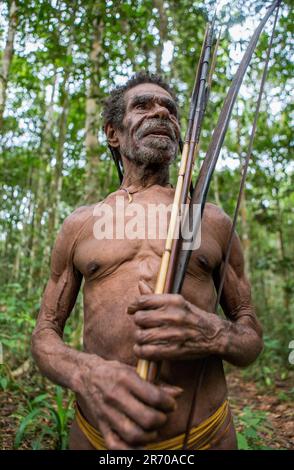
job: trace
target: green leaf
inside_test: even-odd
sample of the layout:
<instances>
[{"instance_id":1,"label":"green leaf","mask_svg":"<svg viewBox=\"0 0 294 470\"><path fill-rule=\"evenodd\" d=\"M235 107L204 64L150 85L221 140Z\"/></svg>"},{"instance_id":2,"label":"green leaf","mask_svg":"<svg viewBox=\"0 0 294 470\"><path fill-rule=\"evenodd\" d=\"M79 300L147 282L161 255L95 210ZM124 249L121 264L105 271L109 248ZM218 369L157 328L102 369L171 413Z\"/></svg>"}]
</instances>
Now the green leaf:
<instances>
[{"instance_id":1,"label":"green leaf","mask_svg":"<svg viewBox=\"0 0 294 470\"><path fill-rule=\"evenodd\" d=\"M32 410L21 422L19 426L15 437L14 444L14 448L17 450L24 436L27 426L28 426L33 422L35 418L39 415L39 416L43 414L43 412L41 409L37 408L37 409Z\"/></svg>"},{"instance_id":2,"label":"green leaf","mask_svg":"<svg viewBox=\"0 0 294 470\"><path fill-rule=\"evenodd\" d=\"M250 449L249 445L245 436L239 432L237 432L237 437L238 449L243 450L248 450Z\"/></svg>"},{"instance_id":3,"label":"green leaf","mask_svg":"<svg viewBox=\"0 0 294 470\"><path fill-rule=\"evenodd\" d=\"M44 394L39 395L32 400L31 403L32 407L37 404L41 402L44 402L48 397L48 393L44 393Z\"/></svg>"},{"instance_id":4,"label":"green leaf","mask_svg":"<svg viewBox=\"0 0 294 470\"><path fill-rule=\"evenodd\" d=\"M6 390L9 382L7 378L5 377L1 377L0 379L0 383L1 387L3 390L4 391Z\"/></svg>"}]
</instances>

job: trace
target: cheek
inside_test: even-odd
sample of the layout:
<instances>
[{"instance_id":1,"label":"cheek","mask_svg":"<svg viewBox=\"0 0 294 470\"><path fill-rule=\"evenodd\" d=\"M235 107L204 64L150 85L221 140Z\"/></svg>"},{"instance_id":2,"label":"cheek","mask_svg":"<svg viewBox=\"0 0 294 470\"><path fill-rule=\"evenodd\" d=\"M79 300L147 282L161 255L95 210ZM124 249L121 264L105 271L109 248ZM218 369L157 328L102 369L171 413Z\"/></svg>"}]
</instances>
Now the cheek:
<instances>
[{"instance_id":1,"label":"cheek","mask_svg":"<svg viewBox=\"0 0 294 470\"><path fill-rule=\"evenodd\" d=\"M128 129L125 128L123 131L122 135L120 137L120 147L123 148L129 147L131 141L130 137L130 133Z\"/></svg>"}]
</instances>

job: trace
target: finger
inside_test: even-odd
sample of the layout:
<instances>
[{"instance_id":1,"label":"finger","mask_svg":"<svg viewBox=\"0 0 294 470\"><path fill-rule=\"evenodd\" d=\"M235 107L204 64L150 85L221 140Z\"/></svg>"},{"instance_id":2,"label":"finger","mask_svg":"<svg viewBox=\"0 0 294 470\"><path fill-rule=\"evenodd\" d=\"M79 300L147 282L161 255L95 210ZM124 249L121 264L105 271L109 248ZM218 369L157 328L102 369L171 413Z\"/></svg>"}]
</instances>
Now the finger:
<instances>
[{"instance_id":1,"label":"finger","mask_svg":"<svg viewBox=\"0 0 294 470\"><path fill-rule=\"evenodd\" d=\"M133 303L130 304L127 310L127 313L132 314L141 309L158 309L164 307L168 304L180 307L182 304L184 307L184 300L182 296L177 294L147 294L139 296L135 299Z\"/></svg>"},{"instance_id":2,"label":"finger","mask_svg":"<svg viewBox=\"0 0 294 470\"><path fill-rule=\"evenodd\" d=\"M174 398L168 393L164 390L157 386L151 383L147 382L142 379L136 374L136 376L130 385L129 389L132 394L138 399L151 407L155 408L164 412L170 412L174 410L176 406L176 402Z\"/></svg>"},{"instance_id":3,"label":"finger","mask_svg":"<svg viewBox=\"0 0 294 470\"><path fill-rule=\"evenodd\" d=\"M182 357L189 353L188 348L181 346L180 353L179 355L179 344L170 344L167 342L166 344L154 345L146 344L148 345L140 345L136 344L134 347L134 352L137 357L143 359L158 361L165 359L170 359Z\"/></svg>"},{"instance_id":4,"label":"finger","mask_svg":"<svg viewBox=\"0 0 294 470\"><path fill-rule=\"evenodd\" d=\"M183 388L164 383L160 383L159 386L164 390L171 394L173 397L177 398L183 394L184 390Z\"/></svg>"},{"instance_id":5,"label":"finger","mask_svg":"<svg viewBox=\"0 0 294 470\"><path fill-rule=\"evenodd\" d=\"M157 410L146 405L141 402L131 394L122 392L119 396L113 396L110 404L120 411L133 421L143 429L147 431L155 430L162 426L166 423L167 419L166 414L161 411ZM171 394L174 392L167 389Z\"/></svg>"},{"instance_id":6,"label":"finger","mask_svg":"<svg viewBox=\"0 0 294 470\"><path fill-rule=\"evenodd\" d=\"M178 327L188 325L188 319L185 310L181 309L170 309L169 311L151 310L137 310L133 317L134 321L136 325L142 328L147 328L160 327L165 326L174 325Z\"/></svg>"},{"instance_id":7,"label":"finger","mask_svg":"<svg viewBox=\"0 0 294 470\"><path fill-rule=\"evenodd\" d=\"M106 418L111 429L115 431L121 439L130 445L140 445L149 443L155 441L157 437L157 431L145 431L133 421L124 414L118 410L110 406L105 405L103 412L105 417Z\"/></svg>"},{"instance_id":8,"label":"finger","mask_svg":"<svg viewBox=\"0 0 294 470\"><path fill-rule=\"evenodd\" d=\"M193 337L192 336L188 329L172 327L167 327L163 328L161 327L159 328L152 328L142 329L140 328L135 331L135 340L138 345L150 344L159 345L163 343L167 343L171 342L173 344L183 346L186 340Z\"/></svg>"},{"instance_id":9,"label":"finger","mask_svg":"<svg viewBox=\"0 0 294 470\"><path fill-rule=\"evenodd\" d=\"M112 450L131 450L135 448L130 446L118 436L118 434L111 430L109 426L105 423L100 421L99 426L101 432L104 438L107 449Z\"/></svg>"}]
</instances>

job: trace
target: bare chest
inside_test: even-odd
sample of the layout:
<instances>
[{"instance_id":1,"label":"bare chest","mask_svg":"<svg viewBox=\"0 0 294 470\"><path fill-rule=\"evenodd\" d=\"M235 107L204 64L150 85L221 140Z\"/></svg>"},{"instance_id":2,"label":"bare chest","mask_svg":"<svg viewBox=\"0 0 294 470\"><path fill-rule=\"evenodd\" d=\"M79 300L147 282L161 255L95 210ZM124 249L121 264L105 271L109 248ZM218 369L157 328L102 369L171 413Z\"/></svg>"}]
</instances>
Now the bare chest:
<instances>
[{"instance_id":1,"label":"bare chest","mask_svg":"<svg viewBox=\"0 0 294 470\"><path fill-rule=\"evenodd\" d=\"M167 234L173 197L170 193L147 198L141 196L133 199L132 203L128 203L127 197L114 198L96 206L85 230L75 249L74 260L75 266L83 275L86 282L98 282L114 276L119 276L119 272L127 273L129 278L138 276L154 285L158 272ZM193 250L187 272L187 282L207 283L212 277L212 273L220 263L222 254L217 235L214 230L208 217L204 216L201 231L201 241L199 247Z\"/></svg>"}]
</instances>

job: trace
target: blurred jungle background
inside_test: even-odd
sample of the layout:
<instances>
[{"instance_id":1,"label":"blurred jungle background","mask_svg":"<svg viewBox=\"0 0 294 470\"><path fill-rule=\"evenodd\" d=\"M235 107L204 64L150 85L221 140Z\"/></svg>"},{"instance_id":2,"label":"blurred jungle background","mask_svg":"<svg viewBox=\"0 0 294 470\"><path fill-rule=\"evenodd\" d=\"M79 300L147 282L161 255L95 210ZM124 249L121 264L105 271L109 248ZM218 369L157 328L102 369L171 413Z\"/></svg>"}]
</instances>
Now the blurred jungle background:
<instances>
[{"instance_id":1,"label":"blurred jungle background","mask_svg":"<svg viewBox=\"0 0 294 470\"><path fill-rule=\"evenodd\" d=\"M5 449L66 449L68 426L73 415L73 396L40 376L30 356L30 337L38 312L43 290L48 278L50 254L56 234L64 218L78 206L98 201L117 188L119 183L101 128L102 101L112 87L125 81L133 72L144 69L162 74L177 91L181 109L183 135L186 124L193 79L207 20L213 16L215 1L171 0L74 0L2 0L0 14L0 104L1 150L0 161L1 203L0 258L1 262L0 319L0 448ZM241 449L294 448L293 413L293 384L294 352L293 308L294 279L293 272L294 225L293 160L290 119L291 99L291 36L293 24L289 1L283 1L280 11L252 156L237 229L244 249L248 277L251 281L255 306L264 328L264 351L254 365L245 370L227 367L229 389ZM228 133L208 197L232 216L237 195L243 159L246 154L266 51L273 22L271 17L262 34L235 106ZM219 0L217 30L222 31L211 95L202 135L200 157L204 156L228 88L250 37L270 2L262 0ZM80 297L65 330L65 341L75 348L82 348L82 303ZM177 164L172 167L172 183L176 180Z\"/></svg>"}]
</instances>

